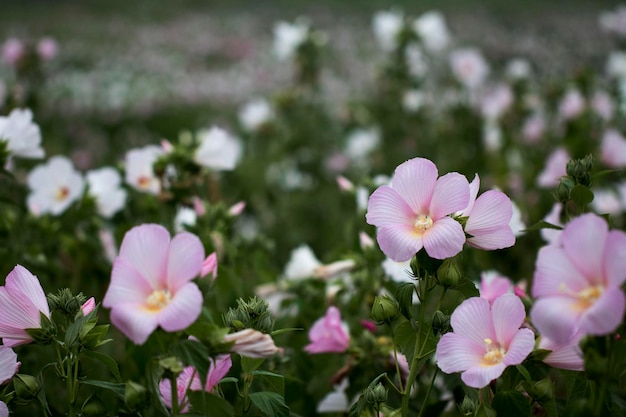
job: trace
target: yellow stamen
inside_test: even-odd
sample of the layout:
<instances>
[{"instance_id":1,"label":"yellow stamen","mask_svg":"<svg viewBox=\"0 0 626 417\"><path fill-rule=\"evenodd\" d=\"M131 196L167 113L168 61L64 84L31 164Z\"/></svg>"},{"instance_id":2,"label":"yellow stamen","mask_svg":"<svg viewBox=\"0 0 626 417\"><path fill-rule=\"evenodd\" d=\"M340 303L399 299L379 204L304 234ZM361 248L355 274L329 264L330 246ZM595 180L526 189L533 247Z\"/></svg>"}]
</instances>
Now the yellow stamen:
<instances>
[{"instance_id":1,"label":"yellow stamen","mask_svg":"<svg viewBox=\"0 0 626 417\"><path fill-rule=\"evenodd\" d=\"M577 299L576 308L579 310L585 310L592 306L602 295L604 291L604 286L600 285L592 286L579 291L578 292L570 290L565 283L561 283L559 287L560 291Z\"/></svg>"},{"instance_id":2,"label":"yellow stamen","mask_svg":"<svg viewBox=\"0 0 626 417\"><path fill-rule=\"evenodd\" d=\"M58 201L62 201L66 199L69 195L69 191L70 192L68 187L60 187L57 191L55 195L55 199Z\"/></svg>"},{"instance_id":3,"label":"yellow stamen","mask_svg":"<svg viewBox=\"0 0 626 417\"><path fill-rule=\"evenodd\" d=\"M494 345L493 341L489 337L484 339L486 350L486 352L483 357L483 365L488 366L494 365L499 363L503 360L506 353L506 350L497 344Z\"/></svg>"},{"instance_id":4,"label":"yellow stamen","mask_svg":"<svg viewBox=\"0 0 626 417\"><path fill-rule=\"evenodd\" d=\"M155 290L148 297L146 301L146 306L148 310L157 311L161 310L169 304L171 300L171 293L167 290Z\"/></svg>"},{"instance_id":5,"label":"yellow stamen","mask_svg":"<svg viewBox=\"0 0 626 417\"><path fill-rule=\"evenodd\" d=\"M416 233L421 235L433 225L433 220L427 215L419 215L416 219L413 226L413 231Z\"/></svg>"},{"instance_id":6,"label":"yellow stamen","mask_svg":"<svg viewBox=\"0 0 626 417\"><path fill-rule=\"evenodd\" d=\"M144 189L149 188L151 181L150 177L142 176L138 178L137 183L139 187L139 188Z\"/></svg>"}]
</instances>

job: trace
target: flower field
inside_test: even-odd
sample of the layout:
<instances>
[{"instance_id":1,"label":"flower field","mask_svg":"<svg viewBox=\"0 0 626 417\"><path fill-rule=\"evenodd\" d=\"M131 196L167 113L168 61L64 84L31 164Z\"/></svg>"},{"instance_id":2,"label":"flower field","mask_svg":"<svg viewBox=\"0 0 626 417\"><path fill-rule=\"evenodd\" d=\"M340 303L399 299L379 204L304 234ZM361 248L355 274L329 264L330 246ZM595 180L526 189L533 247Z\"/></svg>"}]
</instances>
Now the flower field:
<instances>
[{"instance_id":1,"label":"flower field","mask_svg":"<svg viewBox=\"0 0 626 417\"><path fill-rule=\"evenodd\" d=\"M110 2L8 3L0 21L0 404L0 417L11 416L420 416L626 416L626 171L626 4L573 2L565 12L531 1L524 7L493 2L477 9L448 0L438 9L422 9L403 1L391 6L372 0L336 4L274 1L245 10L240 1L205 4L193 0L157 8L143 0L134 3Z\"/></svg>"}]
</instances>

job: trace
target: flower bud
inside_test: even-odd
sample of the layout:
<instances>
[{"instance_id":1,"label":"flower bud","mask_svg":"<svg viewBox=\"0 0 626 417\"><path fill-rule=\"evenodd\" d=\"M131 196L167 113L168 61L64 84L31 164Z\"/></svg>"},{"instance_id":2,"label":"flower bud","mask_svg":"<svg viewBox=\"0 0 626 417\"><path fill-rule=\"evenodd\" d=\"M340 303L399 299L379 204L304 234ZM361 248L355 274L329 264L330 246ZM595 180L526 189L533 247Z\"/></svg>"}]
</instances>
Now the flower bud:
<instances>
[{"instance_id":1,"label":"flower bud","mask_svg":"<svg viewBox=\"0 0 626 417\"><path fill-rule=\"evenodd\" d=\"M476 405L472 399L471 399L467 396L465 396L463 400L459 406L459 410L462 415L467 416L473 416L476 408Z\"/></svg>"},{"instance_id":2,"label":"flower bud","mask_svg":"<svg viewBox=\"0 0 626 417\"><path fill-rule=\"evenodd\" d=\"M20 401L22 403L28 403L36 398L41 388L41 386L35 377L31 375L23 374L16 374L13 378L13 383L16 396Z\"/></svg>"},{"instance_id":3,"label":"flower bud","mask_svg":"<svg viewBox=\"0 0 626 417\"><path fill-rule=\"evenodd\" d=\"M440 267L437 270L437 276L439 283L443 286L447 288L455 287L459 282L461 280L462 276L455 261L451 258L444 260Z\"/></svg>"},{"instance_id":4,"label":"flower bud","mask_svg":"<svg viewBox=\"0 0 626 417\"><path fill-rule=\"evenodd\" d=\"M164 378L176 377L182 373L184 369L184 367L178 359L178 358L171 356L159 360L159 365L164 371Z\"/></svg>"},{"instance_id":5,"label":"flower bud","mask_svg":"<svg viewBox=\"0 0 626 417\"><path fill-rule=\"evenodd\" d=\"M554 396L554 388L553 381L548 378L544 378L534 384L530 392L534 399L540 403L544 403L550 401Z\"/></svg>"},{"instance_id":6,"label":"flower bud","mask_svg":"<svg viewBox=\"0 0 626 417\"><path fill-rule=\"evenodd\" d=\"M397 318L399 314L399 310L398 303L394 300L387 296L376 296L372 307L371 314L372 318L377 324L390 323Z\"/></svg>"},{"instance_id":7,"label":"flower bud","mask_svg":"<svg viewBox=\"0 0 626 417\"><path fill-rule=\"evenodd\" d=\"M230 308L224 318L224 323L234 331L238 331L247 328L255 329L263 333L271 333L274 326L274 319L269 310L269 304L265 300L255 297L251 297L247 302L241 299L236 300L238 305L236 309Z\"/></svg>"},{"instance_id":8,"label":"flower bud","mask_svg":"<svg viewBox=\"0 0 626 417\"><path fill-rule=\"evenodd\" d=\"M150 393L144 386L129 380L126 384L125 393L125 401L126 405L131 411L140 410L144 408L149 404L150 400Z\"/></svg>"},{"instance_id":9,"label":"flower bud","mask_svg":"<svg viewBox=\"0 0 626 417\"><path fill-rule=\"evenodd\" d=\"M91 396L82 406L81 412L84 417L98 417L102 416L107 415L108 411L104 403L96 396Z\"/></svg>"},{"instance_id":10,"label":"flower bud","mask_svg":"<svg viewBox=\"0 0 626 417\"><path fill-rule=\"evenodd\" d=\"M231 349L231 351L239 354L245 357L254 358L264 358L272 356L280 351L269 334L265 334L253 329L248 328L238 332L229 334L224 337L223 341L227 343L235 342Z\"/></svg>"},{"instance_id":11,"label":"flower bud","mask_svg":"<svg viewBox=\"0 0 626 417\"><path fill-rule=\"evenodd\" d=\"M561 179L557 187L556 193L556 197L558 201L562 202L566 202L569 200L572 187L571 183L570 185L571 180L567 179Z\"/></svg>"},{"instance_id":12,"label":"flower bud","mask_svg":"<svg viewBox=\"0 0 626 417\"><path fill-rule=\"evenodd\" d=\"M445 333L450 330L450 316L445 314L442 311L438 310L433 314L432 323L432 327L433 333L437 336Z\"/></svg>"},{"instance_id":13,"label":"flower bud","mask_svg":"<svg viewBox=\"0 0 626 417\"><path fill-rule=\"evenodd\" d=\"M373 405L378 405L382 403L386 402L388 395L388 390L379 382L375 387L369 387L364 390L363 394L367 402Z\"/></svg>"}]
</instances>

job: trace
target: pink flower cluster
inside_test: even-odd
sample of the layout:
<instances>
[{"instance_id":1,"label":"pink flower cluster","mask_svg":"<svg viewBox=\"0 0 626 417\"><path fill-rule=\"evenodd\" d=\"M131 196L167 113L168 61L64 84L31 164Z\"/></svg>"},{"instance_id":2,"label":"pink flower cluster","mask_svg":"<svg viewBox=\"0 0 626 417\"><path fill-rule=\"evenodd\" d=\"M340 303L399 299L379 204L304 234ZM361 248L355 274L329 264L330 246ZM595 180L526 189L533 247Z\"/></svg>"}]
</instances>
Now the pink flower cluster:
<instances>
[{"instance_id":1,"label":"pink flower cluster","mask_svg":"<svg viewBox=\"0 0 626 417\"><path fill-rule=\"evenodd\" d=\"M469 184L465 177L455 172L439 177L438 170L434 163L425 158L415 158L405 162L396 168L390 185L383 185L374 191L369 200L366 221L379 228L377 238L381 250L390 258L398 262L407 261L423 248L431 258L443 259L455 256L461 251L465 243L478 248L489 250L505 248L513 245L515 241L514 233L509 225L512 215L512 203L504 193L494 190L488 191L477 198L480 183L478 176ZM464 229L459 220L467 216Z\"/></svg>"}]
</instances>

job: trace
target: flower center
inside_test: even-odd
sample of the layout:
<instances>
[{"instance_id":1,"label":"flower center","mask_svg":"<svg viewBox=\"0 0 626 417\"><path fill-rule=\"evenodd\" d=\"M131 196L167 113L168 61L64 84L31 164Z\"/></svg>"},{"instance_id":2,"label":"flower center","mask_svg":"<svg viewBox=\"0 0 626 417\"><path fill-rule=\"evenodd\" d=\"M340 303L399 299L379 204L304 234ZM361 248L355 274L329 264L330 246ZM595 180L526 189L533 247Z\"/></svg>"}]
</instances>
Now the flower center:
<instances>
[{"instance_id":1,"label":"flower center","mask_svg":"<svg viewBox=\"0 0 626 417\"><path fill-rule=\"evenodd\" d=\"M585 310L592 306L602 295L604 291L604 286L600 285L593 286L589 287L577 292L570 290L563 282L560 286L560 290L565 293L577 299L578 299L577 307L581 310Z\"/></svg>"},{"instance_id":2,"label":"flower center","mask_svg":"<svg viewBox=\"0 0 626 417\"><path fill-rule=\"evenodd\" d=\"M144 189L149 188L151 181L151 180L149 177L145 176L140 176L137 181L139 188Z\"/></svg>"},{"instance_id":3,"label":"flower center","mask_svg":"<svg viewBox=\"0 0 626 417\"><path fill-rule=\"evenodd\" d=\"M55 194L55 199L60 202L64 200L69 196L69 192L70 192L68 187L63 186L58 189Z\"/></svg>"},{"instance_id":4,"label":"flower center","mask_svg":"<svg viewBox=\"0 0 626 417\"><path fill-rule=\"evenodd\" d=\"M422 234L427 230L433 225L433 220L427 215L419 215L416 219L413 226L413 230L415 233Z\"/></svg>"},{"instance_id":5,"label":"flower center","mask_svg":"<svg viewBox=\"0 0 626 417\"><path fill-rule=\"evenodd\" d=\"M148 297L146 301L146 305L149 310L159 311L165 307L170 303L171 299L171 293L167 290L155 290Z\"/></svg>"},{"instance_id":6,"label":"flower center","mask_svg":"<svg viewBox=\"0 0 626 417\"><path fill-rule=\"evenodd\" d=\"M503 360L506 353L506 350L498 345L499 344L494 344L492 340L488 338L484 339L486 350L486 352L483 357L483 365L494 365L499 363Z\"/></svg>"}]
</instances>

